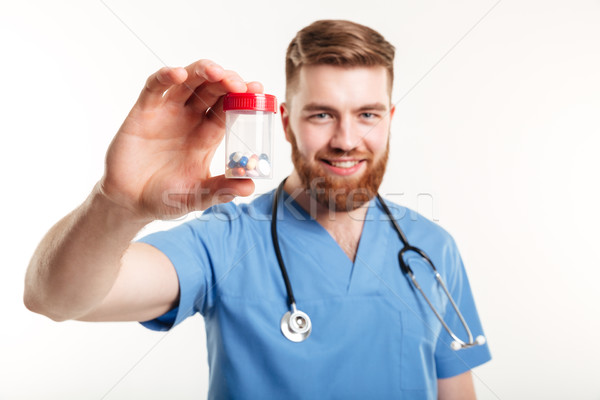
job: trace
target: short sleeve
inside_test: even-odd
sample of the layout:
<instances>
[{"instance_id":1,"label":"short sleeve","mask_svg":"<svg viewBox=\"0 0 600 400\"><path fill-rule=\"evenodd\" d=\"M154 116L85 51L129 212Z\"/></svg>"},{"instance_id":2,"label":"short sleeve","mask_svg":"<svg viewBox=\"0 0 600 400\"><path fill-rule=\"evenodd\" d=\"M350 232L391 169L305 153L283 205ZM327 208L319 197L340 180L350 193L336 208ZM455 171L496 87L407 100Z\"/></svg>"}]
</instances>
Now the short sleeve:
<instances>
[{"instance_id":1,"label":"short sleeve","mask_svg":"<svg viewBox=\"0 0 600 400\"><path fill-rule=\"evenodd\" d=\"M491 356L487 343L469 348L455 351L450 347L453 340L443 327L435 349L436 370L438 378L449 378L465 372L490 360ZM448 271L452 271L451 277L446 280L446 285L471 331L474 339L480 335L485 335L478 315L468 279L462 260L453 239L445 257L450 267ZM456 336L466 342L468 335L452 305L448 302L445 312L444 320Z\"/></svg>"},{"instance_id":2,"label":"short sleeve","mask_svg":"<svg viewBox=\"0 0 600 400\"><path fill-rule=\"evenodd\" d=\"M194 223L188 222L167 231L153 233L137 241L151 245L159 250L167 256L175 268L179 282L180 294L178 306L165 314L153 320L142 322L143 326L153 330L168 330L197 312L203 312L206 302L208 283L208 267L210 263L209 252L199 236L195 225L199 222L194 220Z\"/></svg>"}]
</instances>

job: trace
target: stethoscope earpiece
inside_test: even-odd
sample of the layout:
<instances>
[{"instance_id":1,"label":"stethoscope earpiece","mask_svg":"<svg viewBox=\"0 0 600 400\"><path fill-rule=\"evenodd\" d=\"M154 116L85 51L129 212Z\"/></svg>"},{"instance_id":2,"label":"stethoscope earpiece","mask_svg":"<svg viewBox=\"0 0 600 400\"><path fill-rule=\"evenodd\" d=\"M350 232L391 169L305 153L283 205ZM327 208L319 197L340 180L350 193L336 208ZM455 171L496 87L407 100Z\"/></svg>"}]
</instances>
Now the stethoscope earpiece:
<instances>
[{"instance_id":1,"label":"stethoscope earpiece","mask_svg":"<svg viewBox=\"0 0 600 400\"><path fill-rule=\"evenodd\" d=\"M456 340L452 341L451 345L450 346L452 350L456 351L476 346L485 344L486 340L484 336L480 335L478 335L473 342L465 343L461 341Z\"/></svg>"}]
</instances>

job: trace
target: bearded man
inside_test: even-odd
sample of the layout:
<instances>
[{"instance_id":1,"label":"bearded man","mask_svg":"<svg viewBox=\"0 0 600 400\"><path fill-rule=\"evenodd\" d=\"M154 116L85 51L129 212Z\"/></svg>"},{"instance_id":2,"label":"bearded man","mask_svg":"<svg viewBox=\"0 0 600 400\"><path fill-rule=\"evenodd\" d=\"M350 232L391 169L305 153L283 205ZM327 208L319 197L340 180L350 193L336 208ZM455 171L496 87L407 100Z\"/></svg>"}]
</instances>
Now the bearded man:
<instances>
[{"instance_id":1,"label":"bearded man","mask_svg":"<svg viewBox=\"0 0 600 400\"><path fill-rule=\"evenodd\" d=\"M286 58L286 101L279 107L286 138L291 144L294 169L278 190L260 196L250 204L237 205L229 201L238 196L248 196L255 188L251 180L209 175L210 161L225 132L222 97L229 92L262 93L260 82L244 82L239 75L205 59L183 68L163 68L148 78L145 88L108 149L105 173L85 202L51 229L34 254L26 278L25 301L28 308L58 321L70 319L86 321L141 321L149 329L168 330L197 312L205 318L210 372L209 399L346 398L471 399L475 397L470 369L491 359L487 345L472 338L483 333L462 261L452 237L438 225L420 216L406 220L407 210L377 197L388 158L391 121L394 47L373 29L348 21L322 20L301 29L289 45ZM177 217L194 210L206 210L201 218L131 243L137 232L151 220ZM468 331L431 270L431 260L469 327ZM406 239L420 250L408 255ZM399 267L401 250L410 267ZM418 277L419 287L406 274L409 270ZM176 193L166 204L164 193ZM450 331L469 340L460 342Z\"/></svg>"}]
</instances>

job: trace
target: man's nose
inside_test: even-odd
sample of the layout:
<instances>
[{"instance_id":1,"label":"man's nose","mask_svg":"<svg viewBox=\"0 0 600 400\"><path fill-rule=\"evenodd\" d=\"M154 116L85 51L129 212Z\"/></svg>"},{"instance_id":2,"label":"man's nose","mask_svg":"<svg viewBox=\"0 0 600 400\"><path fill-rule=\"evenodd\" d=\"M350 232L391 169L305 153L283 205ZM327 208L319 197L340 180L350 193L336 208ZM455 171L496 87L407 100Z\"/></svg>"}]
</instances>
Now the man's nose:
<instances>
[{"instance_id":1,"label":"man's nose","mask_svg":"<svg viewBox=\"0 0 600 400\"><path fill-rule=\"evenodd\" d=\"M353 123L350 118L340 118L333 135L331 139L331 147L343 150L344 151L350 151L357 147L358 143L360 143L360 136L359 131Z\"/></svg>"}]
</instances>

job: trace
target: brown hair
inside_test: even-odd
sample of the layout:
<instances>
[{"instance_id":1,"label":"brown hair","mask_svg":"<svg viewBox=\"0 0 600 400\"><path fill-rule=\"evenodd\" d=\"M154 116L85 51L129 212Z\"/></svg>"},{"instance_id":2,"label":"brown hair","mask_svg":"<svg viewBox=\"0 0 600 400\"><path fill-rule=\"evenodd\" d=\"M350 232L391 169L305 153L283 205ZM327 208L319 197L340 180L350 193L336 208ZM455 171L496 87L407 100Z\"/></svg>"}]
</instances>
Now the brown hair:
<instances>
[{"instance_id":1,"label":"brown hair","mask_svg":"<svg viewBox=\"0 0 600 400\"><path fill-rule=\"evenodd\" d=\"M366 66L384 66L388 73L390 94L393 82L393 65L395 49L383 36L371 28L347 20L319 20L300 30L288 46L286 57L286 97L289 101L290 90L296 82L300 68L305 65L314 65L325 64L345 67Z\"/></svg>"}]
</instances>

